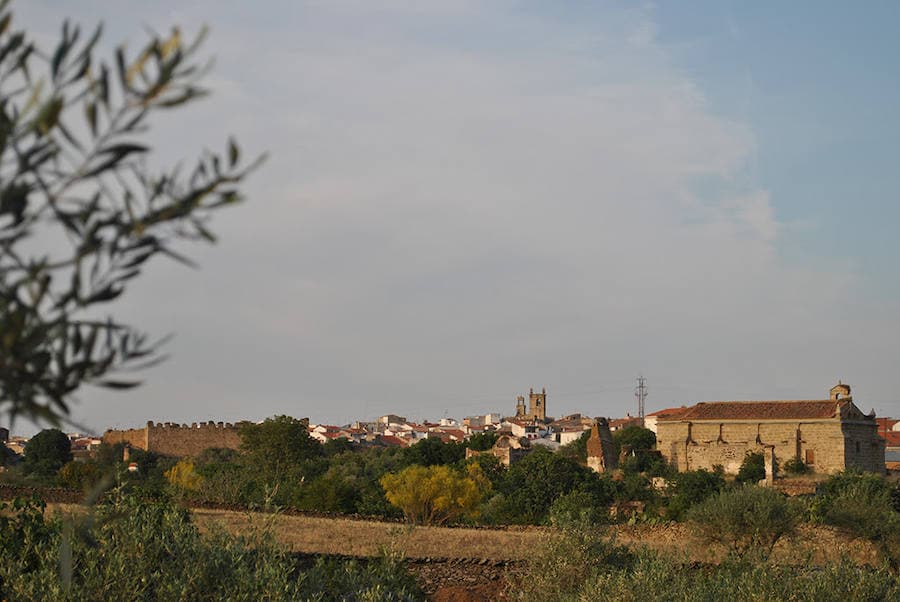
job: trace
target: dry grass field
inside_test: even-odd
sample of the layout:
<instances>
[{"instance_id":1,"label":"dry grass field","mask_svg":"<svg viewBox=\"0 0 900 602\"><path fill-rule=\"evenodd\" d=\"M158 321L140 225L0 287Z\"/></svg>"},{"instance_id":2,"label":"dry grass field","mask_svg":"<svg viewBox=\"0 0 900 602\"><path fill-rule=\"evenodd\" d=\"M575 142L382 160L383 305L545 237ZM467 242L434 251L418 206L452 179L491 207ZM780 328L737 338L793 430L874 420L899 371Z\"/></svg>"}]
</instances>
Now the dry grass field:
<instances>
[{"instance_id":1,"label":"dry grass field","mask_svg":"<svg viewBox=\"0 0 900 602\"><path fill-rule=\"evenodd\" d=\"M193 509L194 517L202 530L221 529L234 533L248 533L255 530L271 529L279 541L295 552L361 556L375 556L385 551L400 554L411 559L428 558L479 559L517 561L528 559L553 533L551 529L536 527L501 529L487 529L416 527L395 523L295 515L268 514L212 509ZM877 564L877 552L866 540L850 538L829 527L801 525L795 537L778 542L771 561L781 564L824 564L848 557L859 563ZM618 543L634 547L644 546L669 556L687 561L715 562L721 559L722 552L698 540L685 524L610 526L610 534ZM65 514L85 512L84 506L65 504L51 504L49 510Z\"/></svg>"},{"instance_id":2,"label":"dry grass field","mask_svg":"<svg viewBox=\"0 0 900 602\"><path fill-rule=\"evenodd\" d=\"M194 513L199 525L205 529L216 525L234 533L270 525L280 542L299 552L371 556L385 550L400 553L409 558L453 558L507 560L524 560L548 538L554 536L551 529L535 527L511 529L478 529L404 526L396 523L288 515L268 515L219 510L195 509ZM861 563L877 563L877 554L869 542L844 536L831 528L802 525L794 537L780 542L775 548L772 561L783 564L820 564L837 561L845 556ZM617 526L610 528L610 534L619 543L631 546L646 546L659 552L690 561L715 562L721 559L722 552L698 540L684 523L663 525Z\"/></svg>"},{"instance_id":3,"label":"dry grass field","mask_svg":"<svg viewBox=\"0 0 900 602\"><path fill-rule=\"evenodd\" d=\"M359 556L374 556L385 550L398 553L410 558L451 558L517 560L526 558L530 549L539 544L543 534L541 529L499 530L429 527L416 527L395 523L290 515L269 515L220 510L194 509L194 515L201 528L211 528L215 525L237 533L271 526L280 542L298 552L336 554Z\"/></svg>"}]
</instances>

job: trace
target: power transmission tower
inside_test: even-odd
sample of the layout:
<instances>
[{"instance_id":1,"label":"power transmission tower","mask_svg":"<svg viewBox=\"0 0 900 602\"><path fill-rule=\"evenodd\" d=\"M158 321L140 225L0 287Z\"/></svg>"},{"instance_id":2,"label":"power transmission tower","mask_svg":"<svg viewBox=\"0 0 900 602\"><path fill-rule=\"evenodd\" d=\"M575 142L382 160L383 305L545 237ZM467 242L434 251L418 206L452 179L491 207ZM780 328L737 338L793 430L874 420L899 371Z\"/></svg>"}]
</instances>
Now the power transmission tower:
<instances>
[{"instance_id":1,"label":"power transmission tower","mask_svg":"<svg viewBox=\"0 0 900 602\"><path fill-rule=\"evenodd\" d=\"M638 415L641 421L641 426L644 427L645 409L645 401L648 393L648 389L646 385L646 380L641 374L637 378L637 385L635 388L635 394L638 404Z\"/></svg>"}]
</instances>

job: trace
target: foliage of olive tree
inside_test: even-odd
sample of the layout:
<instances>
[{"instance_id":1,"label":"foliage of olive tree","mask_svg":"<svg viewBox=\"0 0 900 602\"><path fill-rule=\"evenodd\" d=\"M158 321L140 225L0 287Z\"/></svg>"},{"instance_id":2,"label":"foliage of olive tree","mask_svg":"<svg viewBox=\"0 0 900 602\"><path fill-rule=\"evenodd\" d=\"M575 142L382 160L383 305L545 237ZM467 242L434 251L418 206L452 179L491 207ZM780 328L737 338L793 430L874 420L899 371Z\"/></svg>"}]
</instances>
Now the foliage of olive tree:
<instances>
[{"instance_id":1,"label":"foliage of olive tree","mask_svg":"<svg viewBox=\"0 0 900 602\"><path fill-rule=\"evenodd\" d=\"M101 27L85 36L79 27L64 23L56 48L40 48L27 33L16 29L6 1L0 1L0 411L58 424L68 416L73 394L84 384L126 389L140 383L118 373L141 368L161 358L159 346L136 328L107 314L111 303L122 295L152 257L162 255L190 264L175 246L180 240L216 240L207 223L213 211L241 200L238 185L256 164L244 165L235 142L231 140L223 156L205 152L193 166L157 171L147 165L149 147L143 139L154 116L196 100L206 94L200 83L206 69L195 58L204 33L188 44L176 28L169 37L153 37L134 55L119 47L111 61L96 57Z\"/></svg>"}]
</instances>

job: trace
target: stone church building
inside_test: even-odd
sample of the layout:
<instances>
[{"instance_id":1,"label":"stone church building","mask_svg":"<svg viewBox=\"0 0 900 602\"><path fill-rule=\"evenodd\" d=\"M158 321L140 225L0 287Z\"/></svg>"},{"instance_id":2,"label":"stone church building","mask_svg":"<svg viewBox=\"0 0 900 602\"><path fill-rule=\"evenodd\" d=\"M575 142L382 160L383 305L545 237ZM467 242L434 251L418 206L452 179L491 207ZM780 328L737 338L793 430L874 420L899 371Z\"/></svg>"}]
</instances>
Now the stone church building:
<instances>
[{"instance_id":1,"label":"stone church building","mask_svg":"<svg viewBox=\"0 0 900 602\"><path fill-rule=\"evenodd\" d=\"M657 448L667 460L681 471L712 468L720 464L728 474L736 474L747 452L762 452L766 458L767 477L771 478L772 463L782 467L789 460L798 459L817 473L832 473L853 467L883 474L885 465L884 441L878 434L874 412L866 416L853 402L849 386L839 382L830 392L829 399L797 401L743 401L703 402L660 417L657 423Z\"/></svg>"}]
</instances>

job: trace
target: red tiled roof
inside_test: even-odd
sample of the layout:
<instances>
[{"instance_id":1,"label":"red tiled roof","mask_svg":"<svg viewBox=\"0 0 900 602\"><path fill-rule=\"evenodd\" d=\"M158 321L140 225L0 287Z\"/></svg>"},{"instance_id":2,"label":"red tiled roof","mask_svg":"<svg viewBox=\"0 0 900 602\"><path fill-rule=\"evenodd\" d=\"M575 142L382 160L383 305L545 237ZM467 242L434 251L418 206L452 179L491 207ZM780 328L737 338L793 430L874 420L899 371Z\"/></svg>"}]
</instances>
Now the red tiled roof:
<instances>
[{"instance_id":1,"label":"red tiled roof","mask_svg":"<svg viewBox=\"0 0 900 602\"><path fill-rule=\"evenodd\" d=\"M390 446L407 447L408 443L402 439L394 436L387 435L383 435L380 439L381 441Z\"/></svg>"},{"instance_id":2,"label":"red tiled roof","mask_svg":"<svg viewBox=\"0 0 900 602\"><path fill-rule=\"evenodd\" d=\"M687 408L683 406L676 408L669 408L656 411L646 415L648 417L656 416L659 417L668 416L672 416L680 413L687 409Z\"/></svg>"},{"instance_id":3,"label":"red tiled roof","mask_svg":"<svg viewBox=\"0 0 900 602\"><path fill-rule=\"evenodd\" d=\"M679 414L660 416L658 421L695 420L703 420L760 419L765 420L776 419L789 419L832 418L837 415L838 408L841 402L833 400L799 400L795 401L736 401L702 402L686 408Z\"/></svg>"},{"instance_id":4,"label":"red tiled roof","mask_svg":"<svg viewBox=\"0 0 900 602\"><path fill-rule=\"evenodd\" d=\"M886 432L880 431L879 434L881 436L886 440L887 447L900 447L900 431L888 431Z\"/></svg>"}]
</instances>

